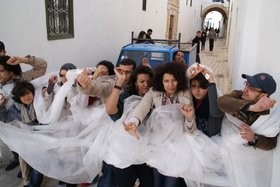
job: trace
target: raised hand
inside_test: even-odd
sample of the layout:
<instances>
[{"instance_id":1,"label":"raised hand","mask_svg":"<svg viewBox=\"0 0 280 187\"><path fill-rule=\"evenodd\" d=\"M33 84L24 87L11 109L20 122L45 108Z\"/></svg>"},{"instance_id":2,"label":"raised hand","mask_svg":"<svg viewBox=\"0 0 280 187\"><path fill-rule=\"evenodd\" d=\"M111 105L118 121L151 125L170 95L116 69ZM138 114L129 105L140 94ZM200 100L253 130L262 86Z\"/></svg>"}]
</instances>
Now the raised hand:
<instances>
[{"instance_id":1,"label":"raised hand","mask_svg":"<svg viewBox=\"0 0 280 187\"><path fill-rule=\"evenodd\" d=\"M137 125L134 123L130 122L126 124L125 123L123 124L126 131L136 138L138 141L140 139L139 135L137 133Z\"/></svg>"},{"instance_id":2,"label":"raised hand","mask_svg":"<svg viewBox=\"0 0 280 187\"><path fill-rule=\"evenodd\" d=\"M88 72L85 68L84 71L77 76L77 81L80 85L81 87L85 88L89 86L91 82L91 79L89 77Z\"/></svg>"},{"instance_id":3,"label":"raised hand","mask_svg":"<svg viewBox=\"0 0 280 187\"><path fill-rule=\"evenodd\" d=\"M196 65L191 67L188 71L187 73L189 74L187 76L190 78L188 79L193 79L196 75L204 70L204 68L202 68L197 62Z\"/></svg>"},{"instance_id":4,"label":"raised hand","mask_svg":"<svg viewBox=\"0 0 280 187\"><path fill-rule=\"evenodd\" d=\"M56 82L57 84L58 78L56 75L54 75L49 78L49 83L55 84Z\"/></svg>"},{"instance_id":5,"label":"raised hand","mask_svg":"<svg viewBox=\"0 0 280 187\"><path fill-rule=\"evenodd\" d=\"M151 65L149 63L149 59L147 58L143 58L141 61L141 65L144 66L146 66L151 68Z\"/></svg>"},{"instance_id":6,"label":"raised hand","mask_svg":"<svg viewBox=\"0 0 280 187\"><path fill-rule=\"evenodd\" d=\"M268 97L267 95L263 95L255 104L250 106L249 109L249 111L257 112L261 112L273 108L276 102L277 101L273 99Z\"/></svg>"},{"instance_id":7,"label":"raised hand","mask_svg":"<svg viewBox=\"0 0 280 187\"><path fill-rule=\"evenodd\" d=\"M215 81L213 73L204 68L203 68L202 72L201 72L208 81L210 83L215 83Z\"/></svg>"},{"instance_id":8,"label":"raised hand","mask_svg":"<svg viewBox=\"0 0 280 187\"><path fill-rule=\"evenodd\" d=\"M21 63L24 63L28 62L28 58L24 57L12 56L7 62L7 64L12 65L17 65Z\"/></svg>"},{"instance_id":9,"label":"raised hand","mask_svg":"<svg viewBox=\"0 0 280 187\"><path fill-rule=\"evenodd\" d=\"M48 86L45 92L43 88L42 93L43 97L45 97L47 91L48 94L51 94L53 91L54 87L58 80L58 77L56 75L52 75L49 79L48 82Z\"/></svg>"},{"instance_id":10,"label":"raised hand","mask_svg":"<svg viewBox=\"0 0 280 187\"><path fill-rule=\"evenodd\" d=\"M126 74L124 70L119 67L116 67L114 70L115 73L117 77L116 83L118 86L122 86L124 83L126 78Z\"/></svg>"},{"instance_id":11,"label":"raised hand","mask_svg":"<svg viewBox=\"0 0 280 187\"><path fill-rule=\"evenodd\" d=\"M189 120L189 122L193 120L195 116L195 111L193 106L189 104L188 105L186 104L182 105L181 104L180 110L187 120L188 122Z\"/></svg>"},{"instance_id":12,"label":"raised hand","mask_svg":"<svg viewBox=\"0 0 280 187\"><path fill-rule=\"evenodd\" d=\"M93 79L97 79L98 77L102 75L103 67L102 66L98 66L94 72L94 73L92 77Z\"/></svg>"}]
</instances>

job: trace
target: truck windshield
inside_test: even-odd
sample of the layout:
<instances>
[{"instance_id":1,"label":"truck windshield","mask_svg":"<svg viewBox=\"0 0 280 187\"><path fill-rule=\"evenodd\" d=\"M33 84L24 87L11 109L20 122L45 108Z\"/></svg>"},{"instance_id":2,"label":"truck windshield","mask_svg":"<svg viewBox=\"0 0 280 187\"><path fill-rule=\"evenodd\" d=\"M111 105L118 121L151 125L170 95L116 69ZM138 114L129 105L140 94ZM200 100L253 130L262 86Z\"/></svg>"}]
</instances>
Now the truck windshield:
<instances>
[{"instance_id":1,"label":"truck windshield","mask_svg":"<svg viewBox=\"0 0 280 187\"><path fill-rule=\"evenodd\" d=\"M138 66L144 58L148 59L149 62L152 67L155 67L157 64L165 62L169 62L170 61L170 57L169 53L165 52L161 52L143 51L122 51L121 56L121 60L125 58L129 58L135 60Z\"/></svg>"}]
</instances>

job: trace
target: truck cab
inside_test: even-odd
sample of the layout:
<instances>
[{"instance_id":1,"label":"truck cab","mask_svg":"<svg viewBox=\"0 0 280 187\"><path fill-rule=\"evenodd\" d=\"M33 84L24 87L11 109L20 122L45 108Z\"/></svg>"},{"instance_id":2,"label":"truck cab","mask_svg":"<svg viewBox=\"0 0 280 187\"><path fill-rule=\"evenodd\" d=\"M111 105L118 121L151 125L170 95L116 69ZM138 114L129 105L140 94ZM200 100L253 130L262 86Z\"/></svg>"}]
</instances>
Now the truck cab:
<instances>
[{"instance_id":1,"label":"truck cab","mask_svg":"<svg viewBox=\"0 0 280 187\"><path fill-rule=\"evenodd\" d=\"M143 43L137 43L133 42L140 39L138 39L133 37L133 31L132 34L132 39L131 44L129 44L123 47L122 48L117 61L117 66L122 59L128 58L132 59L136 62L137 66L140 65L143 60L144 60L148 61L152 68L156 67L158 64L173 61L175 56L178 51L182 51L184 54L184 58L187 65L191 65L195 60L195 56L196 46L194 46L190 47L190 50L182 49L183 48L180 49L181 44L179 40L168 40L156 39L152 39L153 43L152 43L148 40L143 41ZM187 44L191 44L189 43L184 43ZM179 37L180 39L180 34Z\"/></svg>"}]
</instances>

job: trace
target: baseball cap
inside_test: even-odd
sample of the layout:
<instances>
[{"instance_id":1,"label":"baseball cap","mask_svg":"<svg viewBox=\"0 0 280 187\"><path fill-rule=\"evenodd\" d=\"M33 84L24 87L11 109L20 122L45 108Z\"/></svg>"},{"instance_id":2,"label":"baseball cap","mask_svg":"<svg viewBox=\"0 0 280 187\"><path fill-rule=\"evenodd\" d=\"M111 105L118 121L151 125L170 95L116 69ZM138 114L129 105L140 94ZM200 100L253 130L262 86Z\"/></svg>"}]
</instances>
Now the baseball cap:
<instances>
[{"instance_id":1,"label":"baseball cap","mask_svg":"<svg viewBox=\"0 0 280 187\"><path fill-rule=\"evenodd\" d=\"M255 87L253 88L258 88L262 90L269 95L273 94L276 90L276 82L271 75L270 75L266 73L259 73L252 76L246 74L242 74L242 78L248 79L247 80L250 86Z\"/></svg>"}]
</instances>

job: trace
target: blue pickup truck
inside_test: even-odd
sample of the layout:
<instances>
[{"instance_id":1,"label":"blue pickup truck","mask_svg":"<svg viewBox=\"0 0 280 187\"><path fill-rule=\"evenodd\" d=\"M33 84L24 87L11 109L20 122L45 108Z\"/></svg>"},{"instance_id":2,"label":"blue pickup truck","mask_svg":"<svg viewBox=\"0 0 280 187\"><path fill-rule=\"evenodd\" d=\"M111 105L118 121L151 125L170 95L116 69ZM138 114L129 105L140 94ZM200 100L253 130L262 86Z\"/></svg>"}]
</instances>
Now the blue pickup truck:
<instances>
[{"instance_id":1,"label":"blue pickup truck","mask_svg":"<svg viewBox=\"0 0 280 187\"><path fill-rule=\"evenodd\" d=\"M182 43L181 44L179 40L171 40L153 39L154 44L151 43L147 40L146 42L137 44L133 42L138 39L137 38L133 38L133 32L132 35L132 39L131 44L129 44L123 47L122 48L117 61L117 65L121 60L125 58L129 58L135 60L138 66L144 58L148 60L149 64L154 68L157 64L167 62L173 61L175 55L179 50L183 52L184 53L184 57L187 64L188 65L190 65L195 62L196 50L196 46L191 46L191 43ZM182 48L183 45L188 45L189 47ZM173 44L169 43L173 42ZM180 34L179 37L180 39Z\"/></svg>"}]
</instances>

